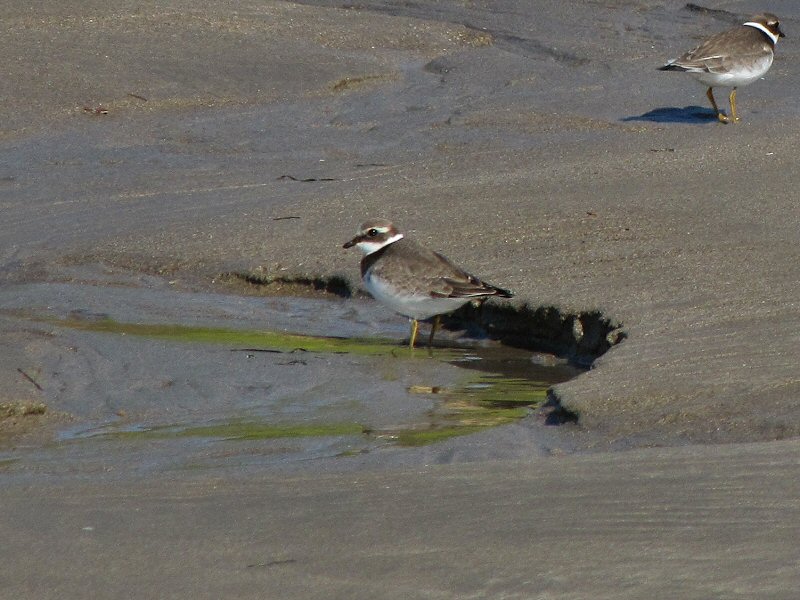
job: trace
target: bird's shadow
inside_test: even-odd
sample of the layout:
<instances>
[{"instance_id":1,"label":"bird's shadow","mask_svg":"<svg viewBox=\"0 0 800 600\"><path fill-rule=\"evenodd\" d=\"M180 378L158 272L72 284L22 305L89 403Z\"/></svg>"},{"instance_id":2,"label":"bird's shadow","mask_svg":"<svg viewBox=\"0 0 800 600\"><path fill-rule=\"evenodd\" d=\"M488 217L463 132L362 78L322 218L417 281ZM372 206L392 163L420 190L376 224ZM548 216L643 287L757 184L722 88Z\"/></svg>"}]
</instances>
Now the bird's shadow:
<instances>
[{"instance_id":1,"label":"bird's shadow","mask_svg":"<svg viewBox=\"0 0 800 600\"><path fill-rule=\"evenodd\" d=\"M716 113L710 108L694 105L683 107L663 107L654 109L640 115L629 116L621 119L624 122L633 122L638 121L664 123L707 124L718 120Z\"/></svg>"}]
</instances>

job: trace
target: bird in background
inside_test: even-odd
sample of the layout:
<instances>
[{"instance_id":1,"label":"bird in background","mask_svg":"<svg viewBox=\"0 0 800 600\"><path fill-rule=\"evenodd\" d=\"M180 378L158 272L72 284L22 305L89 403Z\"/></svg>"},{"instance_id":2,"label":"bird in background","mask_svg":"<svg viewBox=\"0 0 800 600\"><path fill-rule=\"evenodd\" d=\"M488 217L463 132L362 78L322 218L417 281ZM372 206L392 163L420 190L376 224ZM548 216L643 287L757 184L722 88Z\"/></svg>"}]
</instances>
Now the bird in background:
<instances>
[{"instance_id":1,"label":"bird in background","mask_svg":"<svg viewBox=\"0 0 800 600\"><path fill-rule=\"evenodd\" d=\"M440 322L440 316L453 311L473 300L481 300L492 296L510 298L514 295L509 291L486 283L457 266L440 254L403 235L390 221L383 219L371 219L360 225L357 235L342 246L346 248L356 247L364 253L361 263L361 275L364 286L374 298L398 313L411 319L409 346L413 349L416 341L419 321L435 317L429 339L430 346Z\"/></svg>"},{"instance_id":2,"label":"bird in background","mask_svg":"<svg viewBox=\"0 0 800 600\"><path fill-rule=\"evenodd\" d=\"M736 109L736 93L738 87L748 85L764 76L771 67L774 57L774 49L778 39L785 36L781 30L778 18L772 13L763 13L754 16L742 25L716 34L703 41L700 45L662 66L659 70L687 72L708 87L706 94L719 120L724 123L740 121ZM724 114L719 108L713 94L713 87L732 87L729 97L730 107L730 115Z\"/></svg>"}]
</instances>

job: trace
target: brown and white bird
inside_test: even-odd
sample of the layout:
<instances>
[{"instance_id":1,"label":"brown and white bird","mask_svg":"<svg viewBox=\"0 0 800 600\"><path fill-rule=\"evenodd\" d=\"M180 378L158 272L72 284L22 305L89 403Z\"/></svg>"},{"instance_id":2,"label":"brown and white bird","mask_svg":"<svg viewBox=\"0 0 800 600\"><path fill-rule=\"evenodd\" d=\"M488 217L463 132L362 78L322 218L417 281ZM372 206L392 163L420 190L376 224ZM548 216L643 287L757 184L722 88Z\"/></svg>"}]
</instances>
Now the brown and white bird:
<instances>
[{"instance_id":1,"label":"brown and white bird","mask_svg":"<svg viewBox=\"0 0 800 600\"><path fill-rule=\"evenodd\" d=\"M708 87L707 96L720 121L724 123L740 121L736 111L736 92L738 87L748 85L764 76L771 67L774 57L774 49L778 39L785 36L781 30L778 18L769 12L754 16L744 24L709 37L694 49L667 63L659 70L686 71ZM729 117L719 110L713 94L713 87L732 87L729 98L731 111Z\"/></svg>"},{"instance_id":2,"label":"brown and white bird","mask_svg":"<svg viewBox=\"0 0 800 600\"><path fill-rule=\"evenodd\" d=\"M468 302L492 296L510 298L514 295L507 290L486 283L456 266L443 256L404 236L391 222L384 219L372 219L363 223L355 237L344 244L344 248L358 247L364 254L361 263L361 276L365 287L374 298L411 320L409 347L414 347L418 329L418 321L435 317L429 340L431 345L442 314L452 312Z\"/></svg>"}]
</instances>

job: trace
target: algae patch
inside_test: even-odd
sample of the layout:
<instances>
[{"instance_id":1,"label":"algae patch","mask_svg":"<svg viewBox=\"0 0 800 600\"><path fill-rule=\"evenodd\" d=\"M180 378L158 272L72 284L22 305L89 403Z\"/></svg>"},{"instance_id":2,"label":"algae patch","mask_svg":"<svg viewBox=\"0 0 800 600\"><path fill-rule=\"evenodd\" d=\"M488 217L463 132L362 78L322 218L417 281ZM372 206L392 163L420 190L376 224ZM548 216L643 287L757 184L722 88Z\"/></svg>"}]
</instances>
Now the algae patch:
<instances>
[{"instance_id":1,"label":"algae patch","mask_svg":"<svg viewBox=\"0 0 800 600\"><path fill-rule=\"evenodd\" d=\"M545 384L534 385L534 389L518 394L514 391L533 383L515 379L506 379L498 375L477 374L458 387L447 389L424 386L411 386L408 392L413 394L428 393L436 395L437 403L426 415L426 422L388 430L376 429L357 423L294 423L278 424L257 420L236 420L194 426L175 424L150 427L106 428L78 436L85 438L97 437L134 440L143 439L203 438L228 441L244 441L330 437L361 437L364 446L341 452L339 456L353 456L369 450L376 445L419 446L435 443L454 437L466 435L517 421L529 414L531 409L544 400L546 393Z\"/></svg>"},{"instance_id":2,"label":"algae patch","mask_svg":"<svg viewBox=\"0 0 800 600\"><path fill-rule=\"evenodd\" d=\"M391 355L397 357L432 355L445 359L456 356L456 350L445 348L435 348L431 351L420 349L411 350L394 340L377 338L348 338L313 336L281 332L244 330L171 324L144 324L119 322L109 318L95 319L49 319L39 319L58 326L77 330L101 333L137 336L176 342L227 345L243 349L258 351L338 353L365 356L382 356Z\"/></svg>"},{"instance_id":3,"label":"algae patch","mask_svg":"<svg viewBox=\"0 0 800 600\"><path fill-rule=\"evenodd\" d=\"M127 428L113 427L93 431L77 437L86 438L98 437L125 440L199 438L228 441L246 441L317 438L351 438L351 447L336 454L341 457L353 456L384 446L416 447L435 443L454 437L467 435L520 420L545 399L548 384L534 382L492 374L477 373L452 389L415 385L409 387L409 394L431 394L436 400L434 407L425 414L425 422L389 429L378 429L358 423L271 423L265 420L242 419L199 425L174 424L150 427L136 426ZM361 443L353 442L352 438L360 439Z\"/></svg>"},{"instance_id":4,"label":"algae patch","mask_svg":"<svg viewBox=\"0 0 800 600\"><path fill-rule=\"evenodd\" d=\"M181 343L224 345L251 352L303 352L348 354L372 358L383 357L383 364L398 364L395 359L428 359L472 370L460 383L448 388L417 382L406 388L409 395L431 395L431 407L421 416L389 428L372 426L368 423L303 421L295 422L272 421L269 416L198 424L184 423L151 426L141 425L113 425L86 432L75 438L154 439L197 438L230 442L285 439L338 438L336 444L346 443L349 447L335 454L339 456L350 456L387 446L421 446L515 422L523 418L545 401L549 385L568 378L565 372L541 382L530 379L534 370L528 352L505 347L473 349L456 348L410 349L396 340L324 337L269 331L259 331L172 324L148 324L119 322L101 315L95 318L75 317L63 319L43 318L36 319L61 327L101 334L143 337Z\"/></svg>"},{"instance_id":5,"label":"algae patch","mask_svg":"<svg viewBox=\"0 0 800 600\"><path fill-rule=\"evenodd\" d=\"M314 424L295 424L279 425L247 420L236 421L196 426L185 426L173 425L104 432L97 435L105 437L123 438L154 439L196 437L229 440L265 440L287 438L332 437L359 435L365 431L361 425L354 423Z\"/></svg>"},{"instance_id":6,"label":"algae patch","mask_svg":"<svg viewBox=\"0 0 800 600\"><path fill-rule=\"evenodd\" d=\"M460 386L451 390L420 386L412 386L408 392L419 394L435 394L441 400L429 414L430 421L425 427L416 427L382 433L400 446L420 446L439 442L453 437L466 435L518 421L526 416L545 400L549 384L517 378L509 378L499 374L478 373Z\"/></svg>"},{"instance_id":7,"label":"algae patch","mask_svg":"<svg viewBox=\"0 0 800 600\"><path fill-rule=\"evenodd\" d=\"M411 429L397 432L391 435L399 446L410 447L419 447L444 441L451 438L479 432L487 428L482 426L465 426L455 425L447 427L434 427L426 429Z\"/></svg>"},{"instance_id":8,"label":"algae patch","mask_svg":"<svg viewBox=\"0 0 800 600\"><path fill-rule=\"evenodd\" d=\"M23 417L33 415L41 415L46 412L47 408L45 404L40 402L0 402L0 419L4 418Z\"/></svg>"},{"instance_id":9,"label":"algae patch","mask_svg":"<svg viewBox=\"0 0 800 600\"><path fill-rule=\"evenodd\" d=\"M505 407L513 408L514 407L538 405L545 401L549 383L537 383L537 382L521 378L511 378L496 374L482 374L469 382L465 387L465 393L473 398L476 403L494 406L498 408Z\"/></svg>"}]
</instances>

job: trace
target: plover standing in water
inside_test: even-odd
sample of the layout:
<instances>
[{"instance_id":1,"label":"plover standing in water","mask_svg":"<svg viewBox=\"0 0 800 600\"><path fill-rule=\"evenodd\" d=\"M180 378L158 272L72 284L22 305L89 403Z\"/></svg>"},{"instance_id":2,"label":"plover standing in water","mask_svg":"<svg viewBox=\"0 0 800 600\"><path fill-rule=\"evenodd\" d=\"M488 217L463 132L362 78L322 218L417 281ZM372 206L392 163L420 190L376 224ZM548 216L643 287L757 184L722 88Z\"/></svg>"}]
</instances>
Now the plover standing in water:
<instances>
[{"instance_id":1,"label":"plover standing in water","mask_svg":"<svg viewBox=\"0 0 800 600\"><path fill-rule=\"evenodd\" d=\"M418 321L435 317L429 340L431 345L442 314L452 312L468 302L492 296L510 298L514 295L507 290L486 283L458 267L443 256L406 237L389 221L382 219L373 219L362 224L356 236L344 244L344 248L358 247L365 255L361 262L361 277L366 288L374 298L411 320L411 327L409 345L413 349L418 331Z\"/></svg>"}]
</instances>

